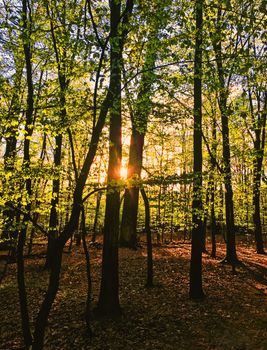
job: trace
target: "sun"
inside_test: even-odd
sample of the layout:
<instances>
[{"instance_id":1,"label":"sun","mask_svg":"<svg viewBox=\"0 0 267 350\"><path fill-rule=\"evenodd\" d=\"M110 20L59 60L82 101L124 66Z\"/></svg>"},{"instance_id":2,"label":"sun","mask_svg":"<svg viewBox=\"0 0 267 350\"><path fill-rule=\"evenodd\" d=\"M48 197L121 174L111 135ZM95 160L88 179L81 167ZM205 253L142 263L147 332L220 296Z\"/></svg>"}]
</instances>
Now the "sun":
<instances>
[{"instance_id":1,"label":"sun","mask_svg":"<svg viewBox=\"0 0 267 350\"><path fill-rule=\"evenodd\" d=\"M120 170L120 174L122 179L126 179L127 177L127 167L122 166Z\"/></svg>"}]
</instances>

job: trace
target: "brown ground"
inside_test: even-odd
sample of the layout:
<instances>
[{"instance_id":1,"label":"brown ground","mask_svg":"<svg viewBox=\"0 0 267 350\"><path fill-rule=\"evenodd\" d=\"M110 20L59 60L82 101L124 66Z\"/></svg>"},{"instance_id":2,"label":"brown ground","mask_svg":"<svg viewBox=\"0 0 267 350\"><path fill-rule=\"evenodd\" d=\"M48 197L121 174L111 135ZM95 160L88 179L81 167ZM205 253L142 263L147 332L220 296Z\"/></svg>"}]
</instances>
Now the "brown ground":
<instances>
[{"instance_id":1,"label":"brown ground","mask_svg":"<svg viewBox=\"0 0 267 350\"><path fill-rule=\"evenodd\" d=\"M148 290L144 287L146 272L146 257L145 250L132 251L125 249L120 249L120 260L121 304L123 308L123 314L120 320L93 320L92 325L95 335L91 344L86 334L83 316L87 289L84 256L81 248L74 248L72 254L65 254L60 289L49 320L45 349L53 349L132 350L231 350L267 350L267 256L258 256L252 248L241 244L238 248L238 255L244 266L237 267L237 275L232 274L231 267L218 263L225 253L223 244L218 245L218 259L212 259L205 253L203 272L204 287L207 298L201 302L193 302L188 299L188 277L190 250L190 245L183 243L170 246L154 247L155 269L155 279L156 287ZM0 286L0 350L22 349L21 331L15 272L15 266L10 264L7 275ZM37 308L43 296L48 275L42 268L45 259L34 257L26 260L26 274L31 321L36 317ZM101 249L91 249L93 277L93 304L97 301L99 282ZM45 247L35 246L39 253Z\"/></svg>"}]
</instances>

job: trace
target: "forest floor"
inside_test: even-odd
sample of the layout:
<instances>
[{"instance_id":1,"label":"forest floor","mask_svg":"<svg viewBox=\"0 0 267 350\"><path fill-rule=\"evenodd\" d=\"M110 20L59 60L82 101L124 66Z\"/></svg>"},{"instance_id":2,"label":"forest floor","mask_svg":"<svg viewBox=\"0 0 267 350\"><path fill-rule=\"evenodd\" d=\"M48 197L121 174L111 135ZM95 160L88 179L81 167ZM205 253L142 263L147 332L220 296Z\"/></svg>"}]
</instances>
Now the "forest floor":
<instances>
[{"instance_id":1,"label":"forest floor","mask_svg":"<svg viewBox=\"0 0 267 350\"><path fill-rule=\"evenodd\" d=\"M87 290L85 262L82 247L74 247L71 254L64 254L60 288L50 316L46 334L45 349L62 350L82 349L103 350L201 350L267 350L267 256L256 255L253 247L241 243L238 247L238 255L243 264L237 267L237 274L233 274L231 267L220 263L220 259L224 256L225 248L223 244L217 244L218 259L213 259L206 253L203 257L203 282L206 298L200 302L193 302L188 298L190 243L177 243L169 245L154 246L154 262L155 288L145 289L146 269L146 252L144 247L134 251L120 248L120 299L123 310L122 316L116 320L92 320L93 338L91 343L86 333L84 313ZM15 270L15 265L10 263L7 273L0 287L0 350L22 349L22 338ZM49 274L43 270L44 260L43 254L45 246L35 245L33 257L26 259L26 277L30 314L32 325L45 290ZM99 289L101 266L101 248L90 248L91 255L93 286L93 305L96 305Z\"/></svg>"}]
</instances>

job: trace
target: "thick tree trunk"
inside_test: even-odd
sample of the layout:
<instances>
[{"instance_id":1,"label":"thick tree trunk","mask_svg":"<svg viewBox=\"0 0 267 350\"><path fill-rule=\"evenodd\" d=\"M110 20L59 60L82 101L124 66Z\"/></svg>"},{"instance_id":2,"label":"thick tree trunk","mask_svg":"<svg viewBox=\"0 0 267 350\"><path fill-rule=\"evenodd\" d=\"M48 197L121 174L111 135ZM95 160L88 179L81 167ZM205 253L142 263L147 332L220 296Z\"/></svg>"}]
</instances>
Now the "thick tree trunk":
<instances>
[{"instance_id":1,"label":"thick tree trunk","mask_svg":"<svg viewBox=\"0 0 267 350\"><path fill-rule=\"evenodd\" d=\"M109 316L115 316L120 314L119 293L118 261L118 246L119 224L119 216L120 198L118 190L108 189L114 192L107 194L106 205L106 209L104 227L103 257L102 260L102 273L101 286L97 310L98 314Z\"/></svg>"},{"instance_id":2,"label":"thick tree trunk","mask_svg":"<svg viewBox=\"0 0 267 350\"><path fill-rule=\"evenodd\" d=\"M132 187L125 190L124 201L122 216L121 228L120 235L120 245L126 247L136 249L137 245L137 236L136 232L137 222L138 207L139 195L139 190L138 185ZM141 133L137 130L135 125L133 125L132 133L131 138L129 160L128 169L128 173L127 178L129 179L133 178L139 179L141 174L143 151L144 140L145 134Z\"/></svg>"},{"instance_id":3,"label":"thick tree trunk","mask_svg":"<svg viewBox=\"0 0 267 350\"><path fill-rule=\"evenodd\" d=\"M120 1L110 0L111 22L111 64L110 90L113 97L113 103L110 112L110 129L109 136L110 140L109 151L108 178L108 187L106 197L106 204L104 226L102 265L102 274L100 292L97 310L100 315L114 316L120 314L119 293L118 258L118 250L120 199L120 192L117 186L120 179L121 157L122 148L121 139L121 79L122 49L123 45L120 37L118 29L120 21L121 11L121 5Z\"/></svg>"},{"instance_id":4,"label":"thick tree trunk","mask_svg":"<svg viewBox=\"0 0 267 350\"><path fill-rule=\"evenodd\" d=\"M213 41L213 46L215 54L217 67L217 71L219 83L219 102L218 100L221 115L223 155L223 171L225 191L225 203L226 225L226 256L224 261L234 264L238 261L236 253L235 233L234 216L233 194L232 185L231 162L230 152L229 131L228 119L229 115L229 110L227 106L228 90L226 86L222 55L222 41L220 25L221 17L221 8L218 11L218 21L217 34Z\"/></svg>"},{"instance_id":5,"label":"thick tree trunk","mask_svg":"<svg viewBox=\"0 0 267 350\"><path fill-rule=\"evenodd\" d=\"M160 23L157 22L154 29L151 34L151 39L149 40L143 69L144 71L141 78L137 100L133 109L131 117L132 121L132 132L131 137L129 157L127 179L138 180L140 179L142 167L144 141L147 128L148 119L151 108L151 102L152 86L155 79L154 68L157 56L156 53L158 40L157 36ZM136 249L137 245L137 234L136 230L137 226L138 204L139 198L139 184L133 184L133 186L125 190L122 218L120 233L120 245L128 248Z\"/></svg>"},{"instance_id":6,"label":"thick tree trunk","mask_svg":"<svg viewBox=\"0 0 267 350\"><path fill-rule=\"evenodd\" d=\"M194 76L194 173L193 194L192 211L193 209L192 220L193 227L192 232L192 242L190 268L190 287L189 294L191 299L200 299L204 297L204 293L202 287L202 258L203 236L203 228L202 213L203 209L202 200L202 38L203 16L203 0L196 0L195 6L196 12L196 28L195 51Z\"/></svg>"}]
</instances>

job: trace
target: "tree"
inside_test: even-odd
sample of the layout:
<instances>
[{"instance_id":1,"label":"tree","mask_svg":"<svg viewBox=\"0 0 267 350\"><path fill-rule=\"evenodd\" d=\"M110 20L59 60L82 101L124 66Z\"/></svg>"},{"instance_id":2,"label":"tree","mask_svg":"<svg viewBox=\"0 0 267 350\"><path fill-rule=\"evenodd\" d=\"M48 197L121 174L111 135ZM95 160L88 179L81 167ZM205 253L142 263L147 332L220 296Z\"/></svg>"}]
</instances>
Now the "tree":
<instances>
[{"instance_id":1,"label":"tree","mask_svg":"<svg viewBox=\"0 0 267 350\"><path fill-rule=\"evenodd\" d=\"M222 9L218 7L217 14L217 21L215 27L215 34L212 41L217 69L218 85L218 103L221 115L222 134L223 154L223 172L225 191L225 206L227 246L225 261L234 264L237 262L235 235L234 213L233 192L232 184L231 163L229 131L229 122L228 122L230 111L229 107L227 103L229 95L229 89L225 81L226 78L225 73L225 69L223 64L222 49L222 29L224 21L222 15Z\"/></svg>"},{"instance_id":2,"label":"tree","mask_svg":"<svg viewBox=\"0 0 267 350\"><path fill-rule=\"evenodd\" d=\"M127 175L127 180L134 183L125 190L123 206L120 236L120 245L136 249L137 245L137 233L136 233L138 209L139 189L138 181L140 180L143 158L144 140L147 129L147 125L152 106L151 97L152 93L152 87L156 77L154 70L157 57L158 46L160 45L159 32L166 21L164 10L165 3L160 2L156 8L157 3L151 4L153 15L149 20L151 28L149 31L145 57L140 80L139 91L138 90L136 101L132 102L128 90L128 101L131 118L132 128Z\"/></svg>"},{"instance_id":3,"label":"tree","mask_svg":"<svg viewBox=\"0 0 267 350\"><path fill-rule=\"evenodd\" d=\"M254 212L253 216L254 226L254 232L256 244L256 249L258 254L265 254L264 248L263 241L261 220L260 209L260 188L262 172L262 167L264 152L265 137L265 133L267 109L267 94L266 89L263 94L263 98L261 101L261 94L258 95L258 106L263 106L263 110L257 111L256 116L254 115L252 99L251 90L249 93L249 97L251 109L251 112L253 120L255 137L254 142L254 146L255 152L253 164L253 198Z\"/></svg>"},{"instance_id":4,"label":"tree","mask_svg":"<svg viewBox=\"0 0 267 350\"><path fill-rule=\"evenodd\" d=\"M266 88L260 86L260 82L258 80L255 87L253 83L253 78L248 75L247 78L247 89L244 90L247 97L249 107L248 110L251 117L251 132L249 129L249 132L252 138L254 148L253 151L253 203L254 211L253 215L254 231L257 254L264 254L264 248L262 231L261 218L260 191L262 174L264 153L265 139L267 96ZM246 112L243 112L244 118L247 118ZM257 69L253 66L254 71Z\"/></svg>"},{"instance_id":5,"label":"tree","mask_svg":"<svg viewBox=\"0 0 267 350\"><path fill-rule=\"evenodd\" d=\"M216 256L216 226L215 205L215 193L216 185L215 180L216 160L217 146L216 142L217 142L216 122L215 117L213 117L212 124L212 156L210 160L211 164L210 170L211 170L209 181L210 189L210 199L211 205L210 212L211 224L211 228L212 248L211 255L214 259Z\"/></svg>"},{"instance_id":6,"label":"tree","mask_svg":"<svg viewBox=\"0 0 267 350\"><path fill-rule=\"evenodd\" d=\"M150 288L153 287L153 259L152 242L152 238L150 224L150 214L149 201L144 188L141 188L141 192L143 199L145 207L145 226L147 245L147 276L146 287Z\"/></svg>"},{"instance_id":7,"label":"tree","mask_svg":"<svg viewBox=\"0 0 267 350\"><path fill-rule=\"evenodd\" d=\"M31 207L32 183L29 172L30 170L30 141L33 131L34 93L32 67L31 35L32 28L31 17L29 13L28 5L26 0L22 0L22 11L21 15L22 19L22 38L26 68L27 88L27 102L26 109L25 132L23 151L23 169L26 174L25 187L28 198L28 201L25 207L26 214L30 212ZM31 345L32 341L27 302L27 296L24 275L24 261L23 252L26 236L28 220L27 215L23 215L23 224L18 236L17 253L17 275L19 294L21 313L22 327L25 344L27 347Z\"/></svg>"},{"instance_id":8,"label":"tree","mask_svg":"<svg viewBox=\"0 0 267 350\"><path fill-rule=\"evenodd\" d=\"M126 16L121 23L121 2L113 0L110 3L110 24L111 28L110 33L111 38L110 69L110 92L113 98L112 105L110 111L110 130L109 135L110 139L109 152L108 175L108 188L106 196L106 205L104 226L103 249L101 285L97 311L101 314L112 316L120 313L119 294L118 265L118 249L120 202L120 190L119 186L121 162L121 86L122 56L124 40L128 30L127 24L133 8L133 0L128 0L126 4Z\"/></svg>"},{"instance_id":9,"label":"tree","mask_svg":"<svg viewBox=\"0 0 267 350\"><path fill-rule=\"evenodd\" d=\"M47 2L46 3L46 13L49 20L51 36L56 63L59 89L59 114L57 126L57 133L55 137L54 164L56 175L53 179L51 205L49 223L49 230L47 252L45 266L46 268L50 268L53 261L54 250L53 252L54 241L58 233L58 210L60 191L60 169L62 158L62 146L64 133L68 124L67 119L67 104L66 97L71 80L72 73L74 66L75 58L78 54L78 47L80 31L82 11L80 6L69 3L67 4L65 0L58 5ZM75 39L70 37L72 26L71 19L76 16L76 18L78 27ZM54 28L58 26L58 30ZM74 12L78 12L78 15Z\"/></svg>"},{"instance_id":10,"label":"tree","mask_svg":"<svg viewBox=\"0 0 267 350\"><path fill-rule=\"evenodd\" d=\"M4 120L2 125L6 125L2 133L5 138L6 144L4 156L4 173L9 174L15 172L16 164L17 142L17 136L21 103L23 72L23 65L24 61L21 56L21 46L17 50L12 40L12 35L10 35L9 40L14 61L15 69L13 80L13 84L10 86L7 82L2 82L3 96L7 95L11 99L7 104L8 107L5 113L6 124ZM6 208L3 212L4 221L2 237L5 239L13 239L13 244L11 251L11 259L15 258L16 252L15 246L18 232L15 221L16 213L9 206L8 201L6 204ZM8 181L4 181L4 186L11 196L14 194L15 186ZM4 92L7 88L8 92Z\"/></svg>"},{"instance_id":11,"label":"tree","mask_svg":"<svg viewBox=\"0 0 267 350\"><path fill-rule=\"evenodd\" d=\"M189 294L192 299L199 299L203 298L204 294L202 287L202 261L203 223L202 212L203 208L202 201L202 67L203 15L203 0L196 0L195 7L195 21L196 25L195 44L194 71L194 169L193 195L192 208L193 211L192 216L192 225L193 223L192 234L191 261L190 264L190 289Z\"/></svg>"},{"instance_id":12,"label":"tree","mask_svg":"<svg viewBox=\"0 0 267 350\"><path fill-rule=\"evenodd\" d=\"M33 349L37 349L39 350L43 348L45 332L48 316L58 290L62 259L63 249L66 243L71 236L78 225L79 217L83 202L83 192L90 169L93 162L102 130L104 126L106 117L109 109L112 104L115 97L111 93L114 80L112 75L111 75L109 87L105 96L101 103L99 110L98 119L96 112L94 115L93 129L91 135L91 141L76 181L73 196L73 203L70 216L63 229L55 240L54 245L53 263L51 264L48 287L38 313L34 327L34 331L31 342L31 335L29 325L25 317L23 321L27 323L27 330L29 334L25 336L25 340L29 346L31 345ZM101 71L103 58L105 52L109 41L114 45L116 44L111 39L112 35L109 35L104 44L101 43L102 54L100 56L100 68L97 73L98 79ZM121 21L125 21L125 25L127 23L128 15L127 11L122 14ZM19 273L21 279L24 279L24 271L21 269ZM26 304L25 306L25 313L29 311ZM98 110L96 105L93 111L97 112ZM27 40L27 44L31 44L30 40ZM39 225L38 227L44 231ZM20 247L24 247L22 243ZM26 217L29 218L28 214Z\"/></svg>"}]
</instances>

